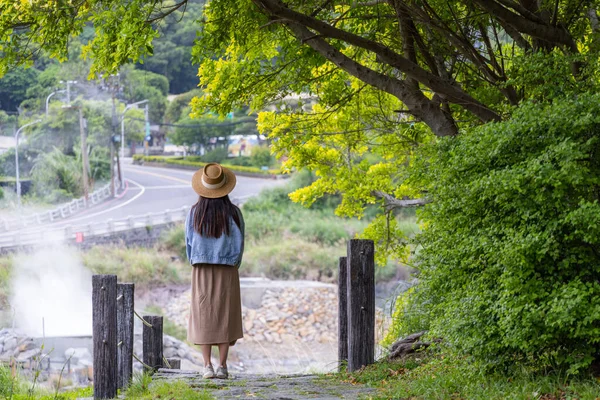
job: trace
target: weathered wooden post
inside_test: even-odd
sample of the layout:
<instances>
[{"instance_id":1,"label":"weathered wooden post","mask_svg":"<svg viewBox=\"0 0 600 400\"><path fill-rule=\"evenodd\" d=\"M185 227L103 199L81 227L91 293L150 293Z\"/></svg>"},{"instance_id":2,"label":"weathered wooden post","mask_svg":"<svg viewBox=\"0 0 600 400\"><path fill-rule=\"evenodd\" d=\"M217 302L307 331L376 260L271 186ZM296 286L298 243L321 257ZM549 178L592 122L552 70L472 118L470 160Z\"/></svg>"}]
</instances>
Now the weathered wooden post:
<instances>
[{"instance_id":1,"label":"weathered wooden post","mask_svg":"<svg viewBox=\"0 0 600 400\"><path fill-rule=\"evenodd\" d=\"M347 287L347 257L339 257L338 276L338 361L339 369L341 370L343 363L348 362L348 321L347 300L348 296Z\"/></svg>"},{"instance_id":2,"label":"weathered wooden post","mask_svg":"<svg viewBox=\"0 0 600 400\"><path fill-rule=\"evenodd\" d=\"M375 299L374 264L374 244L372 240L353 240L349 241L347 247L347 277L348 337L348 371L352 372L374 362L375 336Z\"/></svg>"},{"instance_id":3,"label":"weathered wooden post","mask_svg":"<svg viewBox=\"0 0 600 400\"><path fill-rule=\"evenodd\" d=\"M144 324L143 331L143 363L152 368L150 372L154 372L163 366L163 316L143 316L143 320L149 325Z\"/></svg>"},{"instance_id":4,"label":"weathered wooden post","mask_svg":"<svg viewBox=\"0 0 600 400\"><path fill-rule=\"evenodd\" d=\"M94 389L94 399L111 399L116 397L117 391L117 275L93 275L92 280L93 354L94 354L93 367Z\"/></svg>"},{"instance_id":5,"label":"weathered wooden post","mask_svg":"<svg viewBox=\"0 0 600 400\"><path fill-rule=\"evenodd\" d=\"M118 348L117 352L118 360L118 388L122 389L128 386L132 378L133 362L134 330L134 283L121 283L117 285L117 316Z\"/></svg>"}]
</instances>

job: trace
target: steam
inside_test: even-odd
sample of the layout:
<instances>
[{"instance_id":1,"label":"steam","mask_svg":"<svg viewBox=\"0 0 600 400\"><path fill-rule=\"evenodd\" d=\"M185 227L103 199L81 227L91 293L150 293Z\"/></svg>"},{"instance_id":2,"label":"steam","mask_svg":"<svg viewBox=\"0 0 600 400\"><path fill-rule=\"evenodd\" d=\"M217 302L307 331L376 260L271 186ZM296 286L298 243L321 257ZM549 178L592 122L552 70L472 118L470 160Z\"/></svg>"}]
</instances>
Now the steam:
<instances>
[{"instance_id":1,"label":"steam","mask_svg":"<svg viewBox=\"0 0 600 400\"><path fill-rule=\"evenodd\" d=\"M91 273L84 267L80 258L74 250L58 243L53 243L51 247L38 249L32 254L17 256L14 263L12 285L12 294L10 302L14 308L15 316L15 326L30 336L40 337L44 334L48 336L70 336L91 335L92 322Z\"/></svg>"}]
</instances>

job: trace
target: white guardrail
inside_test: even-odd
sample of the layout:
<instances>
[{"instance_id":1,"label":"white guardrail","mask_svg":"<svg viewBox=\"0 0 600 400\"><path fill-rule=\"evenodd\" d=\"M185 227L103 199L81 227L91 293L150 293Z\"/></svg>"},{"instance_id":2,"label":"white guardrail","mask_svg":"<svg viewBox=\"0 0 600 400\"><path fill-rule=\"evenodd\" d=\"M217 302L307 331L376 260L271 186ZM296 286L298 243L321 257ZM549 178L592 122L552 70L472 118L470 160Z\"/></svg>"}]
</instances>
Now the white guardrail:
<instances>
[{"instance_id":1,"label":"white guardrail","mask_svg":"<svg viewBox=\"0 0 600 400\"><path fill-rule=\"evenodd\" d=\"M27 246L50 243L54 241L75 242L81 242L90 237L108 235L137 228L141 228L150 227L156 225L185 220L190 208L191 207L185 206L181 208L159 212L135 216L130 216L124 219L118 220L109 219L101 222L94 222L82 224L75 224L63 227L55 228L42 229L31 231L16 231L13 233L8 233L0 234L0 249L5 248Z\"/></svg>"},{"instance_id":2,"label":"white guardrail","mask_svg":"<svg viewBox=\"0 0 600 400\"><path fill-rule=\"evenodd\" d=\"M0 219L0 232L6 232L31 226L49 223L57 220L61 218L65 218L102 201L111 195L110 183L88 195L88 201L84 197L75 199L68 203L51 210L39 213L21 217L8 220L6 219Z\"/></svg>"}]
</instances>

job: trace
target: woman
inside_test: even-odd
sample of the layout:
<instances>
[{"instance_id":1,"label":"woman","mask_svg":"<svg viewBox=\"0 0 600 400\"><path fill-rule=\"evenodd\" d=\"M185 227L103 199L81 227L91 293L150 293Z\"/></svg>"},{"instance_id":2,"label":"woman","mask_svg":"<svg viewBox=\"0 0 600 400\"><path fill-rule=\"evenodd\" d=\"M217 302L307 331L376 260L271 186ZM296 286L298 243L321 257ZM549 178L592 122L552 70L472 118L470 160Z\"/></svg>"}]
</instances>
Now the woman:
<instances>
[{"instance_id":1,"label":"woman","mask_svg":"<svg viewBox=\"0 0 600 400\"><path fill-rule=\"evenodd\" d=\"M196 172L192 178L192 187L199 196L199 200L192 208L186 220L186 251L189 262L193 265L191 305L188 333L188 341L201 346L204 362L204 378L228 378L227 361L229 347L234 345L238 339L243 338L240 287L238 269L241 263L244 246L244 222L240 209L232 204L228 196L235 186L237 178L231 171L215 163L211 163ZM211 360L211 349L213 345L219 347L220 364L215 375Z\"/></svg>"}]
</instances>

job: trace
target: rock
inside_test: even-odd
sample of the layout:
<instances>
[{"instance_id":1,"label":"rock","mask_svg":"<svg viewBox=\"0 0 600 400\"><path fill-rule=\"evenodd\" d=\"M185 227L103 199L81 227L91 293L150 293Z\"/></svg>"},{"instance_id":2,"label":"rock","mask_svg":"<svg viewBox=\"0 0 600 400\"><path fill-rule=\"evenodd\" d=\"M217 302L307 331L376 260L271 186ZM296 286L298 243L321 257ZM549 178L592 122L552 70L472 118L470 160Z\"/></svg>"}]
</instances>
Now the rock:
<instances>
[{"instance_id":1,"label":"rock","mask_svg":"<svg viewBox=\"0 0 600 400\"><path fill-rule=\"evenodd\" d=\"M13 337L9 339L4 342L4 352L6 352L13 351L17 346L17 339Z\"/></svg>"},{"instance_id":2,"label":"rock","mask_svg":"<svg viewBox=\"0 0 600 400\"><path fill-rule=\"evenodd\" d=\"M80 363L84 361L87 362L92 362L93 360L92 356L87 348L70 348L65 351L64 355L65 359L71 359L71 363L74 364Z\"/></svg>"},{"instance_id":3,"label":"rock","mask_svg":"<svg viewBox=\"0 0 600 400\"><path fill-rule=\"evenodd\" d=\"M189 352L185 349L180 349L177 351L177 355L182 359L185 359L188 353Z\"/></svg>"},{"instance_id":4,"label":"rock","mask_svg":"<svg viewBox=\"0 0 600 400\"><path fill-rule=\"evenodd\" d=\"M177 353L177 349L173 347L168 347L163 349L163 354L165 358L170 358L174 357Z\"/></svg>"},{"instance_id":5,"label":"rock","mask_svg":"<svg viewBox=\"0 0 600 400\"><path fill-rule=\"evenodd\" d=\"M20 362L27 361L40 354L41 352L40 348L36 348L17 354L19 355L15 358Z\"/></svg>"},{"instance_id":6,"label":"rock","mask_svg":"<svg viewBox=\"0 0 600 400\"><path fill-rule=\"evenodd\" d=\"M24 352L32 349L36 347L35 343L30 338L30 340L23 342L20 344L19 344L17 348L18 348L19 352Z\"/></svg>"}]
</instances>

